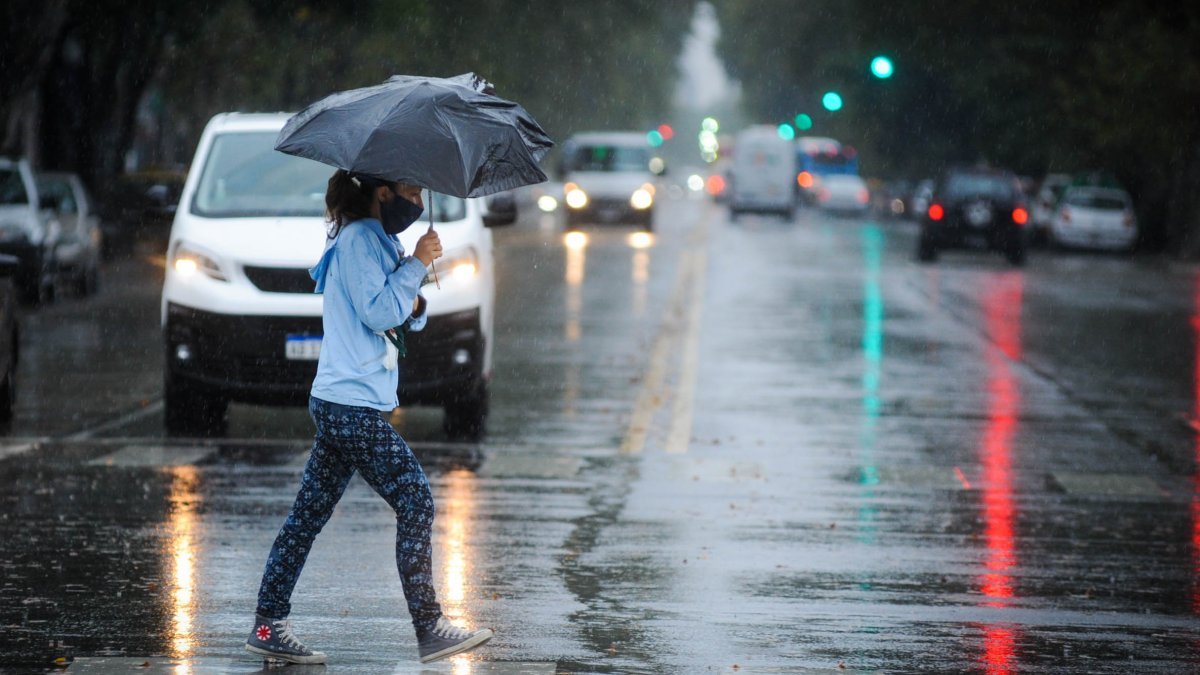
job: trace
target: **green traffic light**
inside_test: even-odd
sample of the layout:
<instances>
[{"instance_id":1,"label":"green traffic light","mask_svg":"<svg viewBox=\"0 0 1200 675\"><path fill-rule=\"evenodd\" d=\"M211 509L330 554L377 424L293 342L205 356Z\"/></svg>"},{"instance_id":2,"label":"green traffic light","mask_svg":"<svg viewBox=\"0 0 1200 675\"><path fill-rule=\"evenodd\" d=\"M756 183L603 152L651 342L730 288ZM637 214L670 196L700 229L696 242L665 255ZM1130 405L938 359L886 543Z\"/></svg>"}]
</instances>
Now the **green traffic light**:
<instances>
[{"instance_id":1,"label":"green traffic light","mask_svg":"<svg viewBox=\"0 0 1200 675\"><path fill-rule=\"evenodd\" d=\"M840 110L843 106L843 101L841 96L836 92L831 91L825 93L822 98L822 104L825 109L831 112Z\"/></svg>"},{"instance_id":2,"label":"green traffic light","mask_svg":"<svg viewBox=\"0 0 1200 675\"><path fill-rule=\"evenodd\" d=\"M890 78L894 72L894 66L891 60L884 56L877 56L872 59L870 66L870 70L875 77L882 79Z\"/></svg>"},{"instance_id":3,"label":"green traffic light","mask_svg":"<svg viewBox=\"0 0 1200 675\"><path fill-rule=\"evenodd\" d=\"M813 125L813 120L808 114L800 113L795 118L795 125L797 129L804 131L812 129Z\"/></svg>"},{"instance_id":4,"label":"green traffic light","mask_svg":"<svg viewBox=\"0 0 1200 675\"><path fill-rule=\"evenodd\" d=\"M793 140L795 137L795 129L789 124L785 122L778 126L777 130L780 137L785 140Z\"/></svg>"}]
</instances>

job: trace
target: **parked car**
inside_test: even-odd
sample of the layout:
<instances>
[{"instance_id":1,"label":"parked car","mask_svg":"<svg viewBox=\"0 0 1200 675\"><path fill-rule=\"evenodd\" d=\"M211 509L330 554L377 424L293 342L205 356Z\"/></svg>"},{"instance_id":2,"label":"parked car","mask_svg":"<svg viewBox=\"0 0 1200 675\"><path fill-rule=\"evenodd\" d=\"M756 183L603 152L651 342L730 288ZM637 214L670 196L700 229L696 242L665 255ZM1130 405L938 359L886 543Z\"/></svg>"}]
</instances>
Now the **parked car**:
<instances>
[{"instance_id":1,"label":"parked car","mask_svg":"<svg viewBox=\"0 0 1200 675\"><path fill-rule=\"evenodd\" d=\"M1138 235L1138 226L1131 198L1125 190L1114 188L1083 186L1070 186L1065 189L1050 224L1049 236L1052 245L1105 250L1129 250L1135 245Z\"/></svg>"},{"instance_id":2,"label":"parked car","mask_svg":"<svg viewBox=\"0 0 1200 675\"><path fill-rule=\"evenodd\" d=\"M161 305L165 358L165 424L170 434L220 431L229 401L296 406L305 403L316 369L322 339L322 297L316 294L308 270L320 258L328 236L323 203L331 167L273 151L274 141L288 114L217 114L203 131L171 231ZM451 437L474 438L483 433L488 407L492 362L495 286L491 227L515 221L516 206L510 195L498 196L489 212L483 200L436 195L425 204L432 211L445 253L435 264L441 286L427 285L428 319L424 330L407 335L407 356L399 362L399 404L442 406L446 431ZM411 226L400 238L409 252L427 227Z\"/></svg>"},{"instance_id":3,"label":"parked car","mask_svg":"<svg viewBox=\"0 0 1200 675\"><path fill-rule=\"evenodd\" d=\"M94 203L79 176L73 173L57 172L44 172L37 174L36 178L42 201L53 206L60 228L60 235L54 249L55 268L59 281L65 281L81 297L94 293L99 287L102 236L100 222Z\"/></svg>"},{"instance_id":4,"label":"parked car","mask_svg":"<svg viewBox=\"0 0 1200 675\"><path fill-rule=\"evenodd\" d=\"M1001 252L1012 265L1021 265L1025 261L1027 249L1026 227L1030 218L1016 175L1007 171L982 168L958 168L950 170L936 182L931 201L922 219L917 255L920 261L933 262L940 250L955 247L979 247Z\"/></svg>"},{"instance_id":5,"label":"parked car","mask_svg":"<svg viewBox=\"0 0 1200 675\"><path fill-rule=\"evenodd\" d=\"M731 219L736 219L741 213L750 212L777 213L790 220L795 208L796 152L793 141L781 138L776 127L769 125L756 125L744 129L737 134L731 168L729 207Z\"/></svg>"},{"instance_id":6,"label":"parked car","mask_svg":"<svg viewBox=\"0 0 1200 675\"><path fill-rule=\"evenodd\" d=\"M856 175L829 175L822 179L817 190L817 206L823 210L834 212L860 214L865 213L870 205L870 193L864 180Z\"/></svg>"},{"instance_id":7,"label":"parked car","mask_svg":"<svg viewBox=\"0 0 1200 675\"><path fill-rule=\"evenodd\" d=\"M27 161L0 158L0 253L15 256L20 262L14 278L19 296L24 303L36 306L53 298L56 281L55 248L58 242L61 228L52 200L43 200L33 171Z\"/></svg>"},{"instance_id":8,"label":"parked car","mask_svg":"<svg viewBox=\"0 0 1200 675\"><path fill-rule=\"evenodd\" d=\"M160 170L125 174L117 178L104 195L101 225L103 232L103 255L107 257L130 252L139 241L148 241L165 252L166 243L176 211L186 174L173 171Z\"/></svg>"},{"instance_id":9,"label":"parked car","mask_svg":"<svg viewBox=\"0 0 1200 675\"><path fill-rule=\"evenodd\" d=\"M6 422L12 419L17 392L16 374L19 358L19 320L17 316L17 292L13 277L19 268L21 262L15 256L0 255L0 422Z\"/></svg>"},{"instance_id":10,"label":"parked car","mask_svg":"<svg viewBox=\"0 0 1200 675\"><path fill-rule=\"evenodd\" d=\"M587 223L618 223L635 224L648 231L653 229L656 197L656 175L652 170L650 148L645 134L634 132L588 132L574 135L563 144L561 168L567 227L572 228Z\"/></svg>"},{"instance_id":11,"label":"parked car","mask_svg":"<svg viewBox=\"0 0 1200 675\"><path fill-rule=\"evenodd\" d=\"M1031 237L1038 241L1043 241L1048 237L1049 231L1056 212L1058 203L1064 191L1070 182L1070 176L1066 174L1056 173L1045 176L1038 189L1030 208L1031 224Z\"/></svg>"}]
</instances>

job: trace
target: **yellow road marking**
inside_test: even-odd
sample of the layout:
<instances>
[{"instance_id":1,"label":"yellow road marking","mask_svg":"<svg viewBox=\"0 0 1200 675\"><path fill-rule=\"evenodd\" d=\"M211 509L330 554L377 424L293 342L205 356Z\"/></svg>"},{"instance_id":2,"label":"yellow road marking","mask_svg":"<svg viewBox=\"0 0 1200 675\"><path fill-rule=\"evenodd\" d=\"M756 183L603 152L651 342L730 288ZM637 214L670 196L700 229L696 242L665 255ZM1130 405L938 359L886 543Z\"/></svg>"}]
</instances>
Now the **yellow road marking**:
<instances>
[{"instance_id":1,"label":"yellow road marking","mask_svg":"<svg viewBox=\"0 0 1200 675\"><path fill-rule=\"evenodd\" d=\"M667 452L685 453L690 441L699 355L699 330L707 259L704 247L707 242L709 218L707 213L690 238L689 247L681 255L674 286L663 322L649 358L646 373L636 399L628 427L620 447L622 453L634 454L643 452L656 412L673 393L670 424L667 437ZM678 383L672 393L666 384L671 354L680 354Z\"/></svg>"}]
</instances>

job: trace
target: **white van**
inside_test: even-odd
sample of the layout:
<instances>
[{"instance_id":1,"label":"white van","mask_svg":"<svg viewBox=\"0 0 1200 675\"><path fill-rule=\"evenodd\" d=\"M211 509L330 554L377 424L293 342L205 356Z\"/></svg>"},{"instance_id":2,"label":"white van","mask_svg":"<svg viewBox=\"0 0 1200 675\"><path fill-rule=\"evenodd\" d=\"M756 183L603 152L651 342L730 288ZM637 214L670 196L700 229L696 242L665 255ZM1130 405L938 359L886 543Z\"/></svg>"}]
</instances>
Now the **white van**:
<instances>
[{"instance_id":1,"label":"white van","mask_svg":"<svg viewBox=\"0 0 1200 675\"><path fill-rule=\"evenodd\" d=\"M745 129L737 134L734 147L730 181L732 192L729 200L730 216L736 219L739 214L745 212L774 212L790 219L794 210L795 200L796 161L794 143L780 136L776 127L768 125L757 125Z\"/></svg>"},{"instance_id":2,"label":"white van","mask_svg":"<svg viewBox=\"0 0 1200 675\"><path fill-rule=\"evenodd\" d=\"M316 294L308 270L322 255L328 234L324 198L332 167L273 151L275 138L290 115L225 113L213 117L202 134L171 229L161 307L165 354L164 385L165 423L169 434L221 433L229 401L277 405L304 405L315 373L322 337L322 296ZM435 195L432 206L445 255L434 263L441 287L425 286L429 317L425 329L408 335L408 356L400 361L400 405L434 405L444 407L446 432L454 437L476 438L482 433L488 405L488 383L492 369L494 282L492 233L485 226L513 223L516 206L488 214L482 201ZM400 236L409 252L427 226L427 216Z\"/></svg>"}]
</instances>

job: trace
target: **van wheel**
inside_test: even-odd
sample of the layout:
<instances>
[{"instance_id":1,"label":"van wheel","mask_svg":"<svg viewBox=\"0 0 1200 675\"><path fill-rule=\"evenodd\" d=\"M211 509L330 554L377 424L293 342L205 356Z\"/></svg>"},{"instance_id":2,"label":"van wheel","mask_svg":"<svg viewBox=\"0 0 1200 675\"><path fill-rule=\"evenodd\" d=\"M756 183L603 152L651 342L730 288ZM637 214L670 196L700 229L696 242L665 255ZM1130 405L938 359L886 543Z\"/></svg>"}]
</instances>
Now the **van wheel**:
<instances>
[{"instance_id":1,"label":"van wheel","mask_svg":"<svg viewBox=\"0 0 1200 675\"><path fill-rule=\"evenodd\" d=\"M481 382L472 391L453 398L444 405L444 413L443 430L451 440L479 441L485 433L486 421L489 410L489 393L486 383Z\"/></svg>"},{"instance_id":2,"label":"van wheel","mask_svg":"<svg viewBox=\"0 0 1200 675\"><path fill-rule=\"evenodd\" d=\"M229 401L219 396L199 389L172 377L168 368L164 385L164 420L167 433L173 436L190 436L207 437L224 435L226 425L225 416Z\"/></svg>"}]
</instances>

